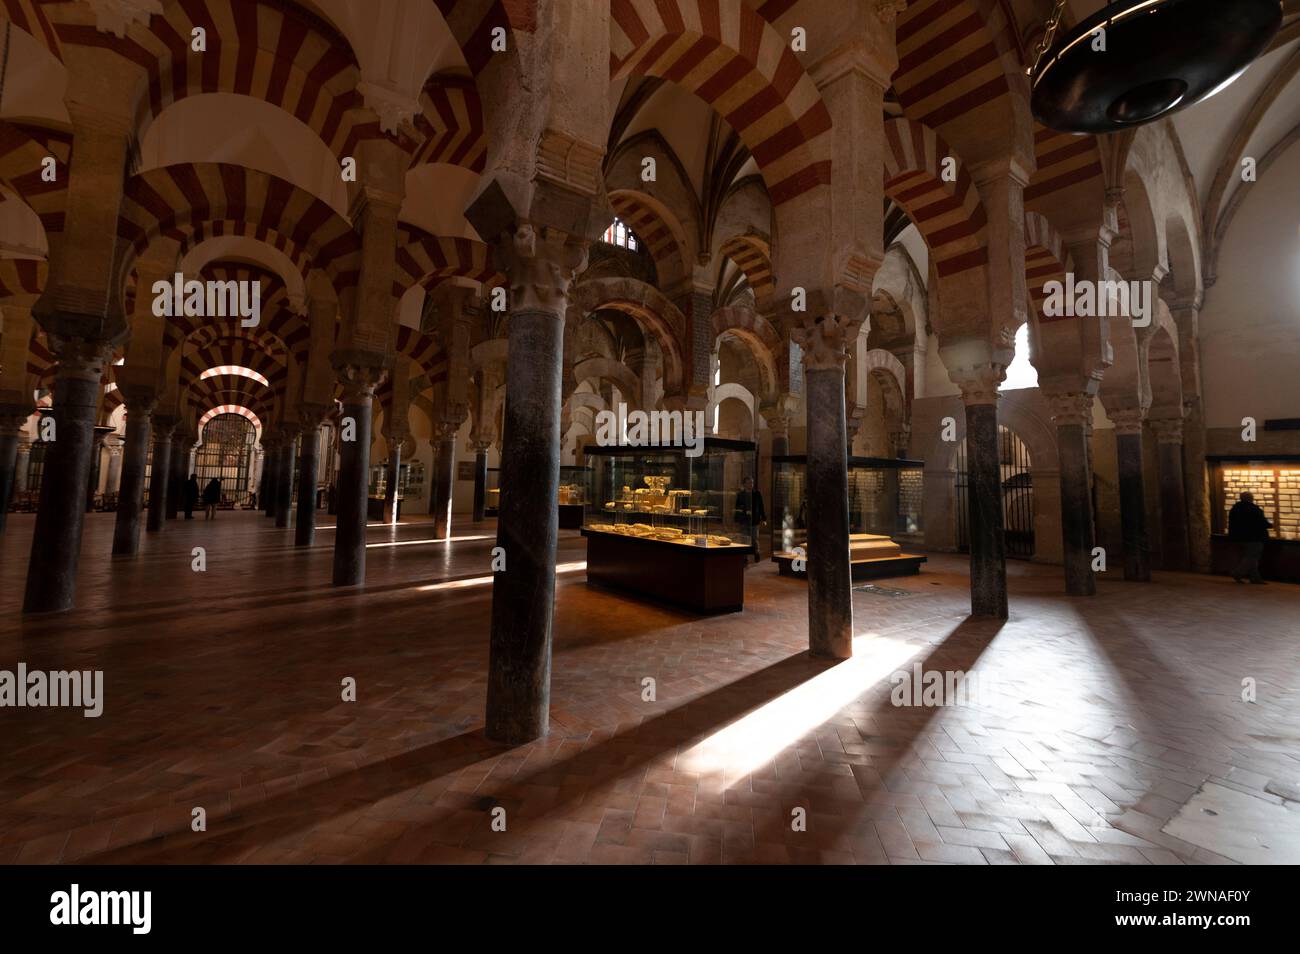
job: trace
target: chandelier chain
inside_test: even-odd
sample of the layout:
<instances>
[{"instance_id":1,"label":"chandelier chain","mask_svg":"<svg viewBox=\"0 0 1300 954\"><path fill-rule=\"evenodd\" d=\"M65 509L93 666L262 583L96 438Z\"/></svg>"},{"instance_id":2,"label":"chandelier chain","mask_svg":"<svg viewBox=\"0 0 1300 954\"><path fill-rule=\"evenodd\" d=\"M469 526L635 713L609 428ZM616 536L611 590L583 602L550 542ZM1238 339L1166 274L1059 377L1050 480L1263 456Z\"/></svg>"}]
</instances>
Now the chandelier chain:
<instances>
[{"instance_id":1,"label":"chandelier chain","mask_svg":"<svg viewBox=\"0 0 1300 954\"><path fill-rule=\"evenodd\" d=\"M1054 8L1045 25L1045 31L1036 51L1033 63L1025 72L1032 77L1037 71L1042 59L1051 47L1065 10L1067 0L1056 0Z\"/></svg>"}]
</instances>

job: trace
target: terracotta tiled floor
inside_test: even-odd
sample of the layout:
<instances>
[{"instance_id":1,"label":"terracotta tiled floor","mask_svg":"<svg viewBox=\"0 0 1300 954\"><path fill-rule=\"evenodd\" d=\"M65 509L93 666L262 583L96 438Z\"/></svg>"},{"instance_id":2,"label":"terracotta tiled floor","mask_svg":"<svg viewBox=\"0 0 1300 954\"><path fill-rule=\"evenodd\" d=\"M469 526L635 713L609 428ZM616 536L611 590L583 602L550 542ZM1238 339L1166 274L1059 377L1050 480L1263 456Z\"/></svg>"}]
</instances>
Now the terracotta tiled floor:
<instances>
[{"instance_id":1,"label":"terracotta tiled floor","mask_svg":"<svg viewBox=\"0 0 1300 954\"><path fill-rule=\"evenodd\" d=\"M428 543L429 523L372 528L368 588L358 593L329 587L331 532L305 552L258 514L222 514L216 524L174 522L132 562L109 561L112 515L88 517L78 610L59 618L22 622L19 612L33 518L15 514L0 547L0 669L103 669L106 703L99 720L72 710L0 709L0 862L593 862L678 864L723 862L1192 863L1227 860L1165 834L1161 828L1207 779L1279 803L1264 786L1300 779L1296 691L1300 660L1300 586L1246 587L1218 578L1161 574L1146 587L1106 579L1093 600L1063 597L1058 568L1011 563L1012 620L1003 626L970 622L963 560L934 555L920 576L882 584L903 594L855 592L859 653L839 666L806 659L806 585L778 577L770 563L749 570L745 613L705 621L585 587L582 539L562 533L556 619L551 734L545 741L509 750L481 737L490 597L491 525L458 524L453 544ZM986 680L974 704L948 708L894 708L889 676L917 662L927 670L975 671ZM341 679L357 679L358 702L340 701ZM193 546L207 548L207 573L191 571ZM1240 701L1242 679L1256 679L1258 703ZM189 830L194 806L207 810L208 831ZM496 807L506 809L506 832L490 830ZM656 702L642 701L644 678L655 679ZM796 808L805 809L807 831L791 830Z\"/></svg>"}]
</instances>

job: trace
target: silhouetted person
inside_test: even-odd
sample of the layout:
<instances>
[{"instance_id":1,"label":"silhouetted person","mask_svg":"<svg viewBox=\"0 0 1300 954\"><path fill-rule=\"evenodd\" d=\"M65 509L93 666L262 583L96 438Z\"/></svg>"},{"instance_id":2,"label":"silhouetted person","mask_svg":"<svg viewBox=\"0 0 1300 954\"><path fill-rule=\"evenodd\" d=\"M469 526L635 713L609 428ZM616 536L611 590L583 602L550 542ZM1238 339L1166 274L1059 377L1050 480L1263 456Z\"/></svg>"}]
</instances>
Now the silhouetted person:
<instances>
[{"instance_id":1,"label":"silhouetted person","mask_svg":"<svg viewBox=\"0 0 1300 954\"><path fill-rule=\"evenodd\" d=\"M193 519L193 511L198 502L200 494L198 482L196 474L191 474L185 485L183 495L184 503L185 519L189 520Z\"/></svg>"},{"instance_id":2,"label":"silhouetted person","mask_svg":"<svg viewBox=\"0 0 1300 954\"><path fill-rule=\"evenodd\" d=\"M213 478L205 487L203 493L203 500L205 511L205 519L215 519L215 514L218 506L221 500L221 483L219 479Z\"/></svg>"},{"instance_id":3,"label":"silhouetted person","mask_svg":"<svg viewBox=\"0 0 1300 954\"><path fill-rule=\"evenodd\" d=\"M1269 539L1269 530L1272 525L1261 508L1256 505L1250 492L1243 492L1229 514L1229 539L1242 545L1242 556L1232 572L1233 579L1240 583L1245 577L1255 584L1264 584L1259 568L1265 542Z\"/></svg>"},{"instance_id":4,"label":"silhouetted person","mask_svg":"<svg viewBox=\"0 0 1300 954\"><path fill-rule=\"evenodd\" d=\"M753 477L744 477L741 491L737 494L734 511L734 519L737 524L746 528L750 534L751 541L750 550L756 562L760 559L758 543L758 526L766 523L765 507L761 493L755 489Z\"/></svg>"}]
</instances>

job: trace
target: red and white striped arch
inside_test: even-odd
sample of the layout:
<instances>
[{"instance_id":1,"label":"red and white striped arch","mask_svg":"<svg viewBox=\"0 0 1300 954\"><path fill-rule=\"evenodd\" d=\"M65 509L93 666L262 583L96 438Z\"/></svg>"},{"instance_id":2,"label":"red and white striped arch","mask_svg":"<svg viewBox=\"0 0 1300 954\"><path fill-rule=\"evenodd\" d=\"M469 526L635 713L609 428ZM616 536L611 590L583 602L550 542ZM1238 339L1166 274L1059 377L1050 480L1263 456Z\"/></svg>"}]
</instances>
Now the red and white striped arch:
<instances>
[{"instance_id":1,"label":"red and white striped arch","mask_svg":"<svg viewBox=\"0 0 1300 954\"><path fill-rule=\"evenodd\" d=\"M414 119L414 124L420 135L420 144L412 154L411 166L429 163L446 163L481 172L485 169L487 143L481 103L478 92L472 81L460 77L439 75L429 78L420 94L421 111Z\"/></svg>"},{"instance_id":2,"label":"red and white striped arch","mask_svg":"<svg viewBox=\"0 0 1300 954\"><path fill-rule=\"evenodd\" d=\"M1025 212L1025 254L1026 278L1030 299L1040 322L1060 320L1060 317L1049 318L1043 314L1043 303L1046 297L1045 286L1050 281L1065 282L1067 273L1074 271L1074 264L1062 238L1043 215L1035 212Z\"/></svg>"},{"instance_id":3,"label":"red and white striped arch","mask_svg":"<svg viewBox=\"0 0 1300 954\"><path fill-rule=\"evenodd\" d=\"M251 229L254 238L281 236L303 256L309 267L319 268L335 280L360 270L360 238L348 222L315 196L278 177L245 167L223 163L179 163L138 174L128 179L118 223L118 235L132 245L135 255L141 254L154 236L165 235L186 245L198 230L214 222L239 222Z\"/></svg>"},{"instance_id":4,"label":"red and white striped arch","mask_svg":"<svg viewBox=\"0 0 1300 954\"><path fill-rule=\"evenodd\" d=\"M611 78L616 80L632 74L659 77L673 82L709 103L742 138L761 170L775 208L831 180L830 113L784 37L742 0L611 0Z\"/></svg>"},{"instance_id":5,"label":"red and white striped arch","mask_svg":"<svg viewBox=\"0 0 1300 954\"><path fill-rule=\"evenodd\" d=\"M885 194L905 210L925 239L941 279L987 263L986 215L974 184L959 158L933 130L904 118L895 118L884 123L887 148L884 157ZM947 158L956 160L951 166L944 165ZM949 168L953 174L945 176Z\"/></svg>"},{"instance_id":6,"label":"red and white striped arch","mask_svg":"<svg viewBox=\"0 0 1300 954\"><path fill-rule=\"evenodd\" d=\"M1063 190L1090 184L1097 190L1096 199L1098 206L1104 199L1103 168L1096 136L1083 136L1055 131L1036 125L1034 138L1037 169L1024 191L1024 202L1028 204Z\"/></svg>"},{"instance_id":7,"label":"red and white striped arch","mask_svg":"<svg viewBox=\"0 0 1300 954\"><path fill-rule=\"evenodd\" d=\"M620 220L631 229L644 244L655 263L661 287L670 287L687 274L684 250L686 241L684 231L673 215L658 202L645 194L630 190L615 190L608 193L610 205Z\"/></svg>"},{"instance_id":8,"label":"red and white striped arch","mask_svg":"<svg viewBox=\"0 0 1300 954\"><path fill-rule=\"evenodd\" d=\"M40 259L18 259L6 258L0 260L0 306L7 299L14 298L35 299L43 292L48 276L48 263Z\"/></svg>"},{"instance_id":9,"label":"red and white striped arch","mask_svg":"<svg viewBox=\"0 0 1300 954\"><path fill-rule=\"evenodd\" d=\"M56 29L50 22L38 0L0 0L0 22L11 20L15 27L28 33L59 61L63 61L63 53Z\"/></svg>"},{"instance_id":10,"label":"red and white striped arch","mask_svg":"<svg viewBox=\"0 0 1300 954\"><path fill-rule=\"evenodd\" d=\"M747 282L754 294L757 305L762 311L770 303L775 287L770 245L765 238L751 234L730 237L719 248L719 253L730 259L744 274Z\"/></svg>"},{"instance_id":11,"label":"red and white striped arch","mask_svg":"<svg viewBox=\"0 0 1300 954\"><path fill-rule=\"evenodd\" d=\"M505 280L491 263L488 248L484 243L471 239L434 236L414 226L404 223L399 226L398 244L393 289L394 298L400 298L408 289L417 284L429 289L445 278L462 277L488 285L498 284Z\"/></svg>"},{"instance_id":12,"label":"red and white striped arch","mask_svg":"<svg viewBox=\"0 0 1300 954\"><path fill-rule=\"evenodd\" d=\"M211 408L205 412L198 422L197 428L200 434L200 440L202 435L202 430L210 420L220 415L231 413L240 415L250 421L255 427L255 440L260 440L262 425L260 418L255 412L248 408L240 405L220 405Z\"/></svg>"},{"instance_id":13,"label":"red and white striped arch","mask_svg":"<svg viewBox=\"0 0 1300 954\"><path fill-rule=\"evenodd\" d=\"M0 186L14 194L37 214L47 234L62 233L67 199L68 165L71 155L72 144L70 134L33 125L0 121ZM42 177L44 159L53 156L56 161L56 178L52 183ZM0 190L0 202L5 200L4 192Z\"/></svg>"}]
</instances>

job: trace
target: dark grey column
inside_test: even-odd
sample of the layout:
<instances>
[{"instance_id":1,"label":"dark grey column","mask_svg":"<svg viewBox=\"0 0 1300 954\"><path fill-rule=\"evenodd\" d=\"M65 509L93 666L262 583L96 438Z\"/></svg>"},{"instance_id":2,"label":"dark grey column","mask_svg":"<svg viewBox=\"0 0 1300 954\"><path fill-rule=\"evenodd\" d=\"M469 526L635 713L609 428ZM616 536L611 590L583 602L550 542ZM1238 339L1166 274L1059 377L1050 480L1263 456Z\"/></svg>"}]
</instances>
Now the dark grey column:
<instances>
[{"instance_id":1,"label":"dark grey column","mask_svg":"<svg viewBox=\"0 0 1300 954\"><path fill-rule=\"evenodd\" d=\"M153 449L151 465L148 512L146 527L147 532L161 532L165 525L167 486L170 479L172 446L172 422L155 418L152 431L153 441Z\"/></svg>"},{"instance_id":2,"label":"dark grey column","mask_svg":"<svg viewBox=\"0 0 1300 954\"><path fill-rule=\"evenodd\" d=\"M1124 555L1124 578L1129 581L1150 582L1150 548L1147 528L1140 412L1135 412L1135 419L1130 423L1121 422L1115 412L1110 415L1115 422L1119 489Z\"/></svg>"},{"instance_id":3,"label":"dark grey column","mask_svg":"<svg viewBox=\"0 0 1300 954\"><path fill-rule=\"evenodd\" d=\"M404 438L398 437L390 437L388 441L390 448L386 470L385 494L383 509L383 522L390 525L397 522L401 459L401 446Z\"/></svg>"},{"instance_id":4,"label":"dark grey column","mask_svg":"<svg viewBox=\"0 0 1300 954\"><path fill-rule=\"evenodd\" d=\"M368 478L372 429L372 408L374 391L383 374L381 369L350 365L343 372L344 395L339 425L341 429L335 544L333 559L333 586L345 586L363 583L365 575L365 549ZM353 431L351 440L343 439L349 429Z\"/></svg>"},{"instance_id":5,"label":"dark grey column","mask_svg":"<svg viewBox=\"0 0 1300 954\"><path fill-rule=\"evenodd\" d=\"M288 528L292 506L293 480L293 470L295 446L295 436L287 429L278 452L278 474L274 510L275 524L276 528Z\"/></svg>"},{"instance_id":6,"label":"dark grey column","mask_svg":"<svg viewBox=\"0 0 1300 954\"><path fill-rule=\"evenodd\" d=\"M166 520L176 519L179 511L185 478L188 474L183 475L187 460L189 443L187 437L179 432L173 436L170 459L169 477L166 495Z\"/></svg>"},{"instance_id":7,"label":"dark grey column","mask_svg":"<svg viewBox=\"0 0 1300 954\"><path fill-rule=\"evenodd\" d=\"M17 481L16 471L18 459L19 435L28 415L22 413L22 408L0 407L0 535L4 532L9 508Z\"/></svg>"},{"instance_id":8,"label":"dark grey column","mask_svg":"<svg viewBox=\"0 0 1300 954\"><path fill-rule=\"evenodd\" d=\"M450 436L443 436L437 443L435 459L435 491L433 511L435 525L434 532L435 538L446 539L450 537L452 504L455 476L455 429L450 429ZM484 488L486 479L486 452L483 456Z\"/></svg>"},{"instance_id":9,"label":"dark grey column","mask_svg":"<svg viewBox=\"0 0 1300 954\"><path fill-rule=\"evenodd\" d=\"M114 556L135 556L138 552L145 484L145 473L151 429L151 418L154 402L152 398L128 400L121 480L112 551Z\"/></svg>"},{"instance_id":10,"label":"dark grey column","mask_svg":"<svg viewBox=\"0 0 1300 954\"><path fill-rule=\"evenodd\" d=\"M101 391L101 380L108 351L106 344L66 338L58 353L59 363L54 390L55 439L48 443L24 598L24 613L69 610L74 604L77 572L84 521L84 503L94 441L94 424Z\"/></svg>"},{"instance_id":11,"label":"dark grey column","mask_svg":"<svg viewBox=\"0 0 1300 954\"><path fill-rule=\"evenodd\" d=\"M1082 391L1048 394L1057 428L1064 573L1067 595L1095 595L1096 585L1092 568L1093 528L1090 471L1087 427L1092 414L1093 396Z\"/></svg>"},{"instance_id":12,"label":"dark grey column","mask_svg":"<svg viewBox=\"0 0 1300 954\"><path fill-rule=\"evenodd\" d=\"M846 412L844 399L846 351L817 347L804 353L808 430L807 495L809 538L807 558L809 633L809 652L814 656L843 659L852 656L852 600L849 537Z\"/></svg>"},{"instance_id":13,"label":"dark grey column","mask_svg":"<svg viewBox=\"0 0 1300 954\"><path fill-rule=\"evenodd\" d=\"M1156 432L1158 452L1158 476L1162 530L1162 564L1164 569L1179 570L1190 570L1190 553L1184 473L1182 433L1182 420L1151 420L1152 429Z\"/></svg>"},{"instance_id":14,"label":"dark grey column","mask_svg":"<svg viewBox=\"0 0 1300 954\"><path fill-rule=\"evenodd\" d=\"M295 546L311 546L314 541L316 506L316 488L318 477L320 436L319 425L309 425L300 438L297 519L295 530Z\"/></svg>"},{"instance_id":15,"label":"dark grey column","mask_svg":"<svg viewBox=\"0 0 1300 954\"><path fill-rule=\"evenodd\" d=\"M476 523L485 520L486 489L488 456L486 443L477 442L474 447L475 451L474 474L474 504L473 519Z\"/></svg>"},{"instance_id":16,"label":"dark grey column","mask_svg":"<svg viewBox=\"0 0 1300 954\"><path fill-rule=\"evenodd\" d=\"M278 485L281 461L280 450L280 438L273 437L268 440L264 439L263 443L264 451L264 465L265 495L261 502L261 508L266 518L274 518L276 500L278 499Z\"/></svg>"},{"instance_id":17,"label":"dark grey column","mask_svg":"<svg viewBox=\"0 0 1300 954\"><path fill-rule=\"evenodd\" d=\"M1004 528L995 385L990 389L982 389L964 394L967 431L968 502L970 535L971 606L973 615L1005 619L1008 615Z\"/></svg>"}]
</instances>

